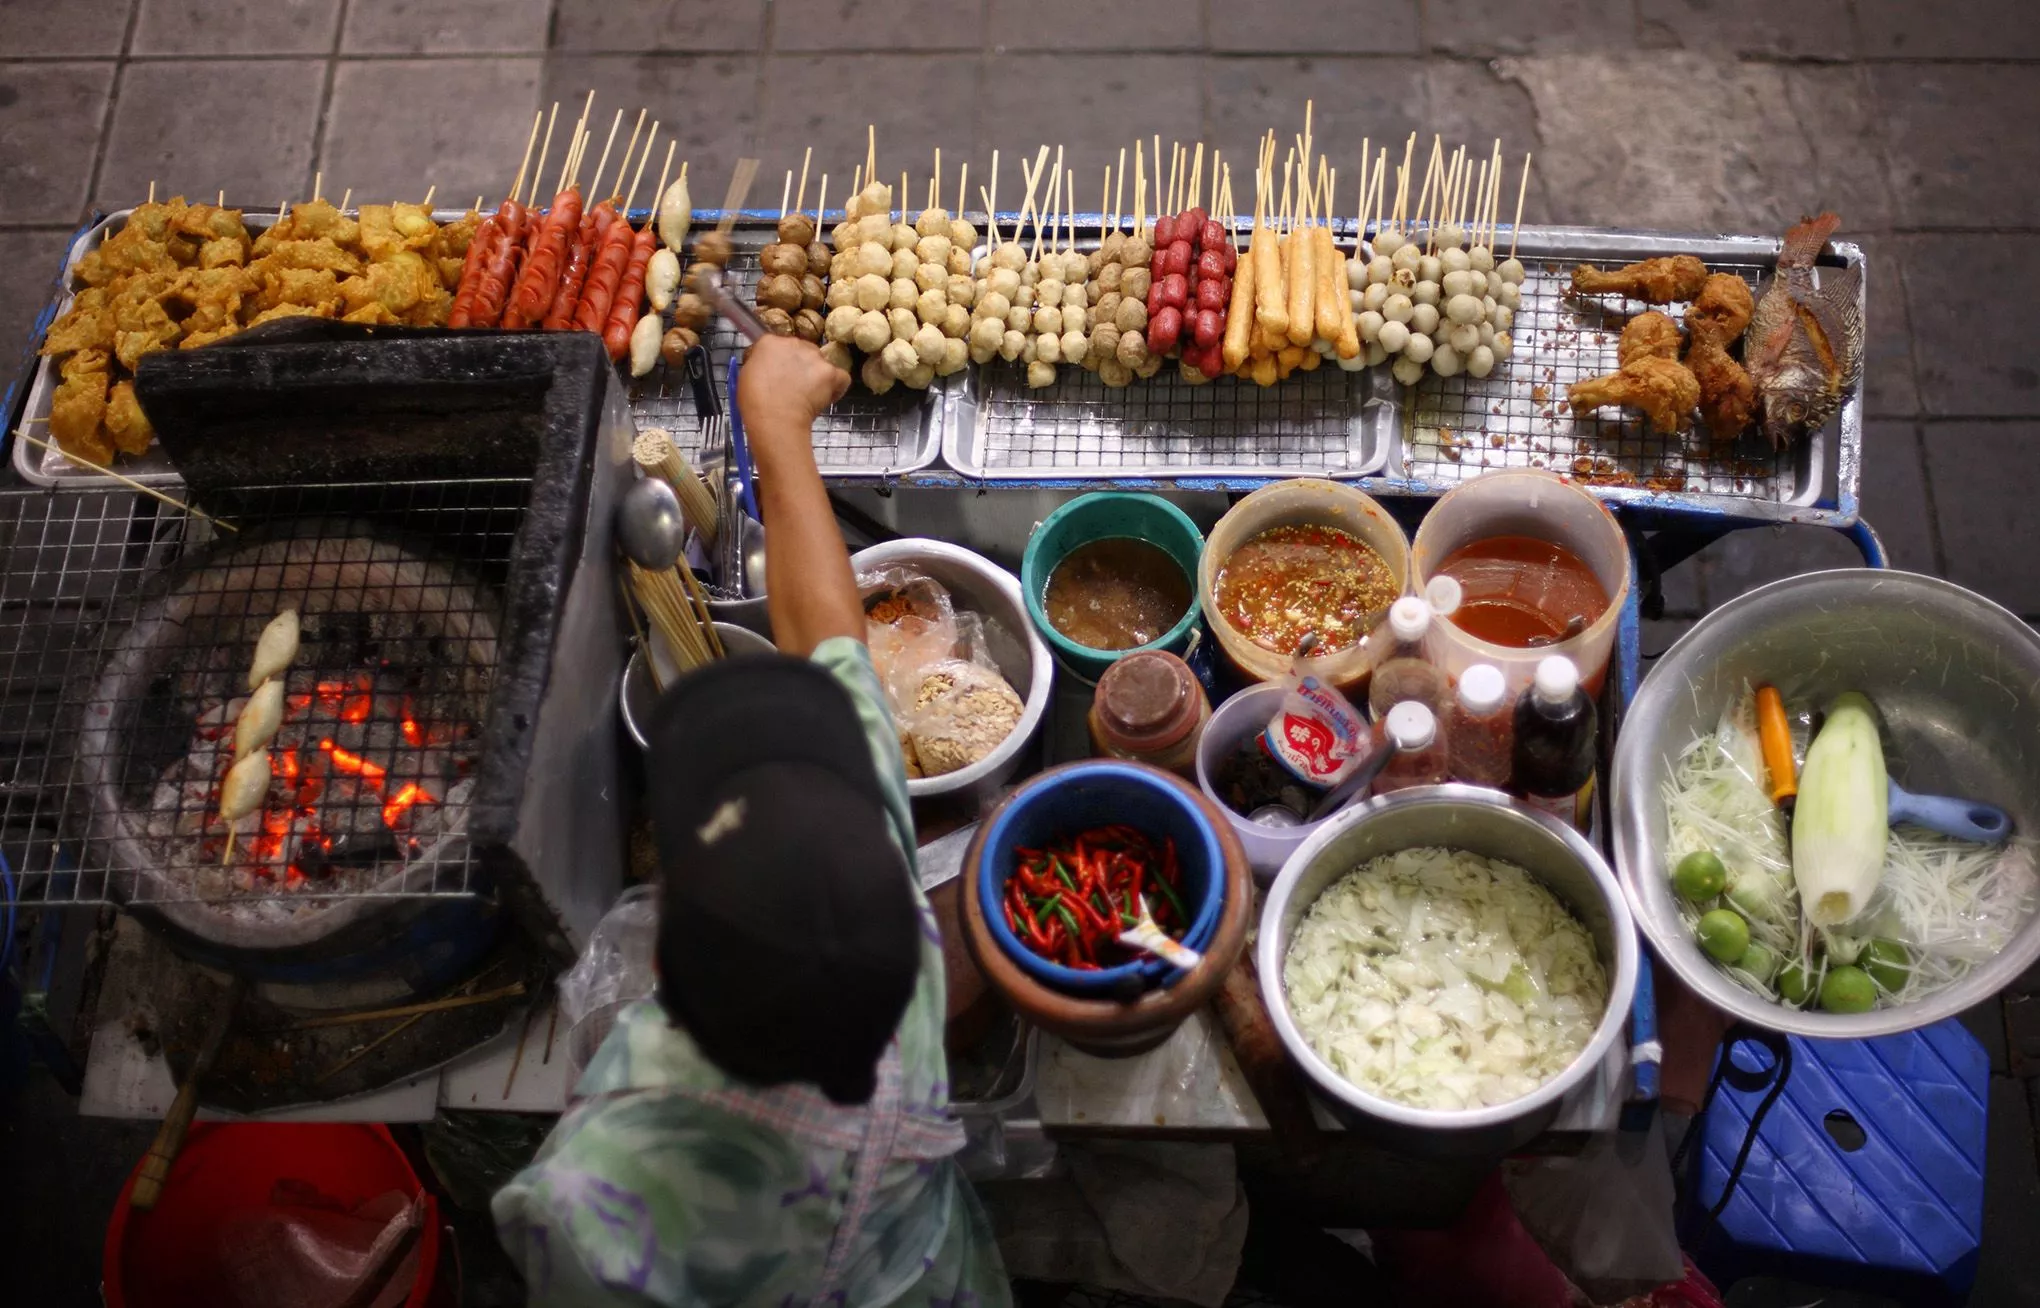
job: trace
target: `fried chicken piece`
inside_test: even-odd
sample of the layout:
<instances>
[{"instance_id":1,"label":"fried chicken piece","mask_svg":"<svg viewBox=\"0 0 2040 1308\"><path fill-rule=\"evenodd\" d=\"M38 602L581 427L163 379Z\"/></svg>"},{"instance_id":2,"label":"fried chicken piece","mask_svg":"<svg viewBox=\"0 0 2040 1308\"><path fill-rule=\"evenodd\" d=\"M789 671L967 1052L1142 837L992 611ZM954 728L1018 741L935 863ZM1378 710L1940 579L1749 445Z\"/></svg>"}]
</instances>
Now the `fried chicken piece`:
<instances>
[{"instance_id":1,"label":"fried chicken piece","mask_svg":"<svg viewBox=\"0 0 2040 1308\"><path fill-rule=\"evenodd\" d=\"M1651 357L1677 360L1682 343L1679 327L1664 313L1653 310L1636 315L1623 327L1618 346L1618 363L1624 366L1640 358Z\"/></svg>"},{"instance_id":2,"label":"fried chicken piece","mask_svg":"<svg viewBox=\"0 0 2040 1308\"><path fill-rule=\"evenodd\" d=\"M114 326L111 308L111 296L106 288L89 287L79 293L68 310L54 322L46 334L40 353L46 356L64 355L78 350L92 348L110 351L114 344Z\"/></svg>"},{"instance_id":3,"label":"fried chicken piece","mask_svg":"<svg viewBox=\"0 0 2040 1308\"><path fill-rule=\"evenodd\" d=\"M1681 255L1644 260L1610 272L1603 272L1589 265L1576 266L1570 289L1577 294L1617 294L1655 304L1661 304L1692 300L1698 295L1708 275L1705 266L1696 256Z\"/></svg>"},{"instance_id":4,"label":"fried chicken piece","mask_svg":"<svg viewBox=\"0 0 2040 1308\"><path fill-rule=\"evenodd\" d=\"M1715 441L1731 442L1750 425L1756 405L1755 387L1747 371L1713 338L1695 331L1685 363L1698 382L1700 415Z\"/></svg>"},{"instance_id":5,"label":"fried chicken piece","mask_svg":"<svg viewBox=\"0 0 2040 1308\"><path fill-rule=\"evenodd\" d=\"M1740 276L1716 272L1707 278L1699 294L1685 314L1685 321L1694 342L1705 339L1724 350L1742 335L1750 323L1754 310L1754 303L1749 286Z\"/></svg>"},{"instance_id":6,"label":"fried chicken piece","mask_svg":"<svg viewBox=\"0 0 2040 1308\"><path fill-rule=\"evenodd\" d=\"M1614 373L1573 383L1568 390L1568 405L1575 415L1603 406L1618 405L1638 408L1653 428L1666 433L1677 432L1699 400L1700 386L1692 372L1678 361L1652 356L1635 360Z\"/></svg>"},{"instance_id":7,"label":"fried chicken piece","mask_svg":"<svg viewBox=\"0 0 2040 1308\"><path fill-rule=\"evenodd\" d=\"M114 445L120 452L137 455L144 453L155 438L153 427L140 405L132 381L124 380L114 385L107 401L103 424Z\"/></svg>"},{"instance_id":8,"label":"fried chicken piece","mask_svg":"<svg viewBox=\"0 0 2040 1308\"><path fill-rule=\"evenodd\" d=\"M104 466L113 459L113 445L101 425L107 409L108 354L102 349L81 349L64 360L58 369L63 380L52 397L49 419L50 435L65 453L75 453Z\"/></svg>"}]
</instances>

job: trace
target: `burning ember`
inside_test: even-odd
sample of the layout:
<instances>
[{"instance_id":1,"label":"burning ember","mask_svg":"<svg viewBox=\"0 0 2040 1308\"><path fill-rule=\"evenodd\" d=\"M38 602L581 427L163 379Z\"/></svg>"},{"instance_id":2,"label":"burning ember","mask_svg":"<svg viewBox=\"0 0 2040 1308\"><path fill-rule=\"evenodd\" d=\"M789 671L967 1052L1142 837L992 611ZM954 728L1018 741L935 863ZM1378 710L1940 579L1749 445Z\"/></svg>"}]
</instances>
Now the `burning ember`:
<instances>
[{"instance_id":1,"label":"burning ember","mask_svg":"<svg viewBox=\"0 0 2040 1308\"><path fill-rule=\"evenodd\" d=\"M201 715L190 753L159 776L152 799L151 835L186 837L171 848L190 850L192 872L224 894L293 891L321 894L364 889L384 876L428 858L439 844L464 835L472 725L420 719L412 693L392 685L398 674L385 668L339 680L316 679L302 671L287 676L284 719L270 747L271 779L264 807L235 826L235 843L223 866L227 829L218 819L219 789L232 760L232 726L243 700L220 702Z\"/></svg>"}]
</instances>

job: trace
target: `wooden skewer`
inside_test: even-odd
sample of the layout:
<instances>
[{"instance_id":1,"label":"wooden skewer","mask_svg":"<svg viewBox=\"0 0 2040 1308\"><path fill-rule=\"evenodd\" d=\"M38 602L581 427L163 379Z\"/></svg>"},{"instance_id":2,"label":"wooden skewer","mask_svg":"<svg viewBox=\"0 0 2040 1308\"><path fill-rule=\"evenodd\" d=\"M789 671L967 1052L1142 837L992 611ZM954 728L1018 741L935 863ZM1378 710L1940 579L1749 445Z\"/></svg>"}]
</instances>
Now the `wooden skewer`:
<instances>
[{"instance_id":1,"label":"wooden skewer","mask_svg":"<svg viewBox=\"0 0 2040 1308\"><path fill-rule=\"evenodd\" d=\"M963 219L967 203L967 188L969 163L967 159L960 168L958 199L955 211L955 218Z\"/></svg>"},{"instance_id":2,"label":"wooden skewer","mask_svg":"<svg viewBox=\"0 0 2040 1308\"><path fill-rule=\"evenodd\" d=\"M872 181L877 181L875 147L875 124L868 124L867 131L867 153L864 169L864 176Z\"/></svg>"},{"instance_id":3,"label":"wooden skewer","mask_svg":"<svg viewBox=\"0 0 2040 1308\"><path fill-rule=\"evenodd\" d=\"M1512 234L1508 258L1515 258L1525 196L1527 192L1527 182L1531 164L1532 152L1526 152L1519 189L1519 193L1512 228Z\"/></svg>"},{"instance_id":4,"label":"wooden skewer","mask_svg":"<svg viewBox=\"0 0 2040 1308\"><path fill-rule=\"evenodd\" d=\"M430 211L433 199L436 194L436 182L430 186L422 201L420 207ZM344 193L340 208L344 211L347 201L351 196L351 187Z\"/></svg>"},{"instance_id":5,"label":"wooden skewer","mask_svg":"<svg viewBox=\"0 0 2040 1308\"><path fill-rule=\"evenodd\" d=\"M615 138L620 127L623 110L619 108L613 117L611 128L605 141L605 145L591 179L591 184L596 190L600 189L601 178L606 172L607 161L610 156Z\"/></svg>"},{"instance_id":6,"label":"wooden skewer","mask_svg":"<svg viewBox=\"0 0 2040 1308\"><path fill-rule=\"evenodd\" d=\"M352 1025L426 1015L520 996L527 992L524 982L514 982L503 987L473 995L455 996L435 1000L360 1012L325 1015L303 1019L283 1029L289 1031L299 1031Z\"/></svg>"},{"instance_id":7,"label":"wooden skewer","mask_svg":"<svg viewBox=\"0 0 2040 1308\"><path fill-rule=\"evenodd\" d=\"M940 186L941 166L941 149L937 145L934 149L934 159L929 191L930 199L926 208L933 209L938 207L941 190Z\"/></svg>"},{"instance_id":8,"label":"wooden skewer","mask_svg":"<svg viewBox=\"0 0 2040 1308\"><path fill-rule=\"evenodd\" d=\"M805 149L799 183L794 204L794 211L798 213L804 210L805 191L807 184L812 151L811 145ZM819 230L819 219L816 224Z\"/></svg>"},{"instance_id":9,"label":"wooden skewer","mask_svg":"<svg viewBox=\"0 0 2040 1308\"><path fill-rule=\"evenodd\" d=\"M342 212L346 211L351 200L351 187L343 192L343 196L339 208ZM429 208L430 192L429 190L426 203Z\"/></svg>"},{"instance_id":10,"label":"wooden skewer","mask_svg":"<svg viewBox=\"0 0 2040 1308\"><path fill-rule=\"evenodd\" d=\"M540 198L539 190L542 185L542 177L557 115L557 103L555 100L548 115L546 129L537 164L532 174L532 192L527 204L535 209Z\"/></svg>"},{"instance_id":11,"label":"wooden skewer","mask_svg":"<svg viewBox=\"0 0 2040 1308\"><path fill-rule=\"evenodd\" d=\"M157 183L153 178L149 184L147 199L146 203L154 204L155 200Z\"/></svg>"},{"instance_id":12,"label":"wooden skewer","mask_svg":"<svg viewBox=\"0 0 2040 1308\"><path fill-rule=\"evenodd\" d=\"M912 226L908 213L910 202L908 171L903 168L898 195L900 212L899 223L903 225Z\"/></svg>"},{"instance_id":13,"label":"wooden skewer","mask_svg":"<svg viewBox=\"0 0 2040 1308\"><path fill-rule=\"evenodd\" d=\"M127 487L228 531L239 531L238 527L200 511L188 503L174 498L113 470L17 428L15 435L36 448L57 453L66 459L93 472L112 478ZM28 421L46 421L44 418Z\"/></svg>"},{"instance_id":14,"label":"wooden skewer","mask_svg":"<svg viewBox=\"0 0 2040 1308\"><path fill-rule=\"evenodd\" d=\"M630 188L619 216L627 222L634 200L637 189L641 181L645 165L649 158L660 123L655 120L650 131L645 139L645 146L638 159L637 167L633 174ZM656 211L656 203L652 208Z\"/></svg>"},{"instance_id":15,"label":"wooden skewer","mask_svg":"<svg viewBox=\"0 0 2040 1308\"><path fill-rule=\"evenodd\" d=\"M645 230L649 230L657 219L658 197L664 194L677 141L669 140L667 152L662 167L658 187L653 194L653 200L646 219Z\"/></svg>"},{"instance_id":16,"label":"wooden skewer","mask_svg":"<svg viewBox=\"0 0 2040 1308\"><path fill-rule=\"evenodd\" d=\"M785 174L782 191L782 201L778 217L783 220L786 216L788 210L791 193L793 178L793 171L789 168Z\"/></svg>"},{"instance_id":17,"label":"wooden skewer","mask_svg":"<svg viewBox=\"0 0 2040 1308\"><path fill-rule=\"evenodd\" d=\"M818 200L814 223L815 230L819 239L822 231L828 185L829 175L825 172L821 177L818 190ZM682 175L684 179L686 165L683 161Z\"/></svg>"},{"instance_id":18,"label":"wooden skewer","mask_svg":"<svg viewBox=\"0 0 2040 1308\"><path fill-rule=\"evenodd\" d=\"M989 193L985 194L981 186L981 192L986 204L987 222L992 238L988 251L998 246L997 212L995 204L999 175L999 152L995 147L991 164L991 181Z\"/></svg>"},{"instance_id":19,"label":"wooden skewer","mask_svg":"<svg viewBox=\"0 0 2040 1308\"><path fill-rule=\"evenodd\" d=\"M527 139L527 145L508 197L511 202L515 203L521 194L529 165L537 140L540 125L543 119L543 111L535 111L533 124Z\"/></svg>"},{"instance_id":20,"label":"wooden skewer","mask_svg":"<svg viewBox=\"0 0 2040 1308\"><path fill-rule=\"evenodd\" d=\"M725 198L723 216L716 229L726 235L735 225L737 216L746 200L759 166L757 158L740 158L734 170L730 189Z\"/></svg>"},{"instance_id":21,"label":"wooden skewer","mask_svg":"<svg viewBox=\"0 0 2040 1308\"><path fill-rule=\"evenodd\" d=\"M322 183L323 175L322 171L316 171L312 198L315 203L322 198Z\"/></svg>"},{"instance_id":22,"label":"wooden skewer","mask_svg":"<svg viewBox=\"0 0 2040 1308\"><path fill-rule=\"evenodd\" d=\"M620 165L615 184L608 191L609 196L621 197L623 190L623 179L636 148L647 113L647 109L641 108ZM599 187L599 177L597 183Z\"/></svg>"},{"instance_id":23,"label":"wooden skewer","mask_svg":"<svg viewBox=\"0 0 2040 1308\"><path fill-rule=\"evenodd\" d=\"M1126 152L1123 146L1118 151L1117 178L1113 201L1111 206L1112 218L1111 231L1119 232L1124 214L1124 194L1126 179Z\"/></svg>"}]
</instances>

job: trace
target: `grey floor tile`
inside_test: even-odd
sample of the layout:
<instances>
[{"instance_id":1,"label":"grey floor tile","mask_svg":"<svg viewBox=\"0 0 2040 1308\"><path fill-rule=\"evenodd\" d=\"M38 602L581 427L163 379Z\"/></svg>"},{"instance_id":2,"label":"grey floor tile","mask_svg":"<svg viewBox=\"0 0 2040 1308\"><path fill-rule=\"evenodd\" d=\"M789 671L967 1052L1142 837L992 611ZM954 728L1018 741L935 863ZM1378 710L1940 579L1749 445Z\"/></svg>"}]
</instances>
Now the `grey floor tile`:
<instances>
[{"instance_id":1,"label":"grey floor tile","mask_svg":"<svg viewBox=\"0 0 2040 1308\"><path fill-rule=\"evenodd\" d=\"M1914 366L1914 348L1898 242L1879 234L1853 234L1847 237L1863 247L1869 270L1868 309L1863 387L1866 412L1873 417L1901 417L1916 414L1921 404Z\"/></svg>"},{"instance_id":2,"label":"grey floor tile","mask_svg":"<svg viewBox=\"0 0 2040 1308\"><path fill-rule=\"evenodd\" d=\"M1015 208L1024 189L1016 161L1032 159L1041 143L1065 147L1065 168L1075 170L1080 206L1089 207L1082 197L1097 194L1105 164L1115 165L1122 145L1131 153L1135 132L1160 130L1164 151L1178 138L1187 144L1204 135L1202 112L1203 59L1195 55L1016 55L995 60L1000 70L985 87L976 159L988 163L991 148L1002 151L1001 208ZM1251 166L1243 173L1235 168L1235 198L1251 190ZM1157 187L1150 185L1148 213L1155 214ZM1129 184L1126 205L1129 216L1133 208L1133 191ZM1154 160L1148 159L1148 176L1154 177Z\"/></svg>"},{"instance_id":3,"label":"grey floor tile","mask_svg":"<svg viewBox=\"0 0 2040 1308\"><path fill-rule=\"evenodd\" d=\"M1781 5L1772 0L1638 0L1645 44L1700 50L1722 50L1738 54L1823 59L1845 59L1853 55L1854 37L1847 0L1807 0Z\"/></svg>"},{"instance_id":4,"label":"grey floor tile","mask_svg":"<svg viewBox=\"0 0 2040 1308\"><path fill-rule=\"evenodd\" d=\"M981 0L955 4L948 0L775 0L772 22L772 47L779 52L857 50L891 53L912 50L979 51L985 42L985 13Z\"/></svg>"},{"instance_id":5,"label":"grey floor tile","mask_svg":"<svg viewBox=\"0 0 2040 1308\"><path fill-rule=\"evenodd\" d=\"M2030 489L2040 472L2040 423L1929 422L1922 428L1932 493L1949 579L1980 592L2022 615L2040 615L2040 521L2032 514Z\"/></svg>"},{"instance_id":6,"label":"grey floor tile","mask_svg":"<svg viewBox=\"0 0 2040 1308\"><path fill-rule=\"evenodd\" d=\"M1860 213L1881 207L1879 172L1864 161L1872 119L1867 85L1849 69L1744 62L1668 50L1641 58L1594 54L1501 59L1497 70L1529 91L1542 141L1538 161L1553 208L1550 219L1612 226L1717 231L1779 231L1822 202ZM1678 87L1677 112L1668 112L1667 87ZM1816 119L1805 103L1825 96Z\"/></svg>"},{"instance_id":7,"label":"grey floor tile","mask_svg":"<svg viewBox=\"0 0 2040 1308\"><path fill-rule=\"evenodd\" d=\"M1209 6L1210 46L1216 51L1294 54L1414 53L1419 50L1419 5L1411 0L1372 0L1355 4L1325 4L1307 0L1217 0Z\"/></svg>"},{"instance_id":8,"label":"grey floor tile","mask_svg":"<svg viewBox=\"0 0 2040 1308\"><path fill-rule=\"evenodd\" d=\"M1767 583L1808 572L1864 565L1860 551L1840 533L1823 527L1796 525L1754 527L1736 531L1702 551L1686 565L1696 572L1703 602L1711 609Z\"/></svg>"},{"instance_id":9,"label":"grey floor tile","mask_svg":"<svg viewBox=\"0 0 2040 1308\"><path fill-rule=\"evenodd\" d=\"M192 61L134 63L126 69L108 135L96 196L102 203L123 204L141 200L154 180L159 196L182 193L192 197L210 196L223 187L231 204L273 206L287 197L302 196L311 176L314 139L325 66L322 60ZM223 130L217 105L262 106L262 113L241 113ZM194 85L208 88L203 98L192 95ZM414 125L404 118L403 131Z\"/></svg>"},{"instance_id":10,"label":"grey floor tile","mask_svg":"<svg viewBox=\"0 0 2040 1308\"><path fill-rule=\"evenodd\" d=\"M66 223L80 218L114 75L113 63L0 64L0 223Z\"/></svg>"},{"instance_id":11,"label":"grey floor tile","mask_svg":"<svg viewBox=\"0 0 2040 1308\"><path fill-rule=\"evenodd\" d=\"M2040 56L2040 28L2033 23L2031 7L2020 0L1949 0L1927 5L1915 0L1854 0L1861 52L1864 57L2005 59Z\"/></svg>"},{"instance_id":12,"label":"grey floor tile","mask_svg":"<svg viewBox=\"0 0 2040 1308\"><path fill-rule=\"evenodd\" d=\"M1092 0L988 0L988 42L994 51L1067 50L1096 49L1166 51L1201 48L1204 43L1203 25L1196 6L1173 0L1132 0L1102 9ZM1101 14L1109 16L1109 21L1097 22Z\"/></svg>"},{"instance_id":13,"label":"grey floor tile","mask_svg":"<svg viewBox=\"0 0 2040 1308\"><path fill-rule=\"evenodd\" d=\"M2036 1165L2033 1107L2040 1094L2040 1082L2021 1083L2014 1078L1993 1076L1990 1082L1983 1213L1983 1233L1976 1278L1967 1302L1974 1308L1993 1308L2040 1303L2040 1246L2032 1238L2032 1215L2040 1209L2040 1165Z\"/></svg>"},{"instance_id":14,"label":"grey floor tile","mask_svg":"<svg viewBox=\"0 0 2040 1308\"><path fill-rule=\"evenodd\" d=\"M18 56L81 56L118 54L125 38L128 18L135 0L70 0L66 4L51 0L0 0L0 52Z\"/></svg>"},{"instance_id":15,"label":"grey floor tile","mask_svg":"<svg viewBox=\"0 0 2040 1308\"><path fill-rule=\"evenodd\" d=\"M1505 164L1504 207L1500 222L1507 225L1513 217L1515 192L1526 152L1542 161L1545 150L1535 104L1526 84L1499 71L1505 61L1429 60L1423 63L1424 96L1409 201L1414 206L1426 162L1429 135L1441 135L1448 148L1462 142L1478 154L1482 142L1491 142L1499 135ZM1525 225L1551 223L1564 204L1555 203L1544 168L1533 165L1524 204ZM1388 183L1392 189L1400 149L1393 149Z\"/></svg>"},{"instance_id":16,"label":"grey floor tile","mask_svg":"<svg viewBox=\"0 0 2040 1308\"><path fill-rule=\"evenodd\" d=\"M1981 124L2026 122L2040 98L2040 65L1940 65L1892 63L1869 69L1889 140L1890 165L1901 223L1908 226L1943 227L2030 226L2040 207L2040 134L2022 130L1984 130Z\"/></svg>"},{"instance_id":17,"label":"grey floor tile","mask_svg":"<svg viewBox=\"0 0 2040 1308\"><path fill-rule=\"evenodd\" d=\"M1206 63L1207 109L1211 141L1232 163L1235 204L1251 213L1256 144L1261 133L1272 128L1286 153L1293 135L1303 131L1305 101L1313 102L1314 148L1325 152L1341 173L1335 215L1350 218L1356 209L1360 146L1366 136L1371 151L1390 149L1390 197L1406 134L1423 124L1423 71L1418 61L1396 58L1266 58L1213 55Z\"/></svg>"},{"instance_id":18,"label":"grey floor tile","mask_svg":"<svg viewBox=\"0 0 2040 1308\"><path fill-rule=\"evenodd\" d=\"M1424 38L1429 49L1460 54L1548 53L1566 51L1630 51L1638 46L1636 14L1632 5L1621 0L1547 0L1529 5L1516 0L1429 0L1424 10Z\"/></svg>"},{"instance_id":19,"label":"grey floor tile","mask_svg":"<svg viewBox=\"0 0 2040 1308\"><path fill-rule=\"evenodd\" d=\"M52 303L57 294L65 252L74 233L68 228L0 232L0 389L13 381L26 379L29 364L23 355L30 345L30 327L40 313Z\"/></svg>"},{"instance_id":20,"label":"grey floor tile","mask_svg":"<svg viewBox=\"0 0 2040 1308\"><path fill-rule=\"evenodd\" d=\"M1910 571L1939 574L1932 524L1931 509L1918 433L1911 422L1873 421L1866 425L1859 482L1860 514L1878 533L1892 567Z\"/></svg>"},{"instance_id":21,"label":"grey floor tile","mask_svg":"<svg viewBox=\"0 0 2040 1308\"><path fill-rule=\"evenodd\" d=\"M139 0L140 9L131 50L136 54L197 56L330 53L341 8L340 0Z\"/></svg>"},{"instance_id":22,"label":"grey floor tile","mask_svg":"<svg viewBox=\"0 0 2040 1308\"><path fill-rule=\"evenodd\" d=\"M766 0L731 0L713 5L697 0L666 0L662 3L619 3L615 0L555 0L552 36L554 50L568 52L603 52L624 54L750 50L759 48L763 40Z\"/></svg>"},{"instance_id":23,"label":"grey floor tile","mask_svg":"<svg viewBox=\"0 0 2040 1308\"><path fill-rule=\"evenodd\" d=\"M2040 237L2025 235L1937 235L1896 239L1913 333L1922 408L1928 415L2040 416L2040 361L2019 347L2027 317L2024 307L2040 294ZM1978 298L1948 294L1948 269L1987 269L1996 293Z\"/></svg>"},{"instance_id":24,"label":"grey floor tile","mask_svg":"<svg viewBox=\"0 0 2040 1308\"><path fill-rule=\"evenodd\" d=\"M549 0L349 0L341 41L342 53L438 54L443 53L540 53L546 48L551 7Z\"/></svg>"},{"instance_id":25,"label":"grey floor tile","mask_svg":"<svg viewBox=\"0 0 2040 1308\"><path fill-rule=\"evenodd\" d=\"M526 58L342 61L336 72L319 164L328 196L351 187L359 201L419 200L429 187L437 187L438 202L450 207L465 206L480 192L492 206L507 193L529 134L532 113L538 102L541 59ZM547 177L564 161L567 132L565 124L556 129ZM472 112L479 105L489 106L487 113Z\"/></svg>"},{"instance_id":26,"label":"grey floor tile","mask_svg":"<svg viewBox=\"0 0 2040 1308\"><path fill-rule=\"evenodd\" d=\"M754 56L555 56L546 61L541 102L578 103L590 87L598 91L596 120L606 125L617 107L625 108L625 120L610 168L618 169L638 107L646 107L660 127L636 202L641 207L648 204L670 140L676 143L673 171L676 176L683 161L689 164L689 187L696 207L711 207L721 203L738 157L755 153L758 64ZM765 172L750 196L755 205L763 195ZM714 115L697 113L697 105L717 105Z\"/></svg>"}]
</instances>

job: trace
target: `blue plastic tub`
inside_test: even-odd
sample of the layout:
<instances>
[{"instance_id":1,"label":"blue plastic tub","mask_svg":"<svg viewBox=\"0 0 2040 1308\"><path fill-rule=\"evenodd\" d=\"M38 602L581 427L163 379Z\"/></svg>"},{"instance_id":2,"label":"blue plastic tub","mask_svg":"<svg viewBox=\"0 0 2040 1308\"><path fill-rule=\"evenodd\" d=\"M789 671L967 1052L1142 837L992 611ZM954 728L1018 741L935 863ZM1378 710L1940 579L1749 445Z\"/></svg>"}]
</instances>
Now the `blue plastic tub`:
<instances>
[{"instance_id":1,"label":"blue plastic tub","mask_svg":"<svg viewBox=\"0 0 2040 1308\"><path fill-rule=\"evenodd\" d=\"M1021 582L1029 617L1060 663L1079 679L1093 683L1118 659L1139 651L1162 650L1182 655L1202 614L1195 598L1199 563L1204 541L1196 525L1178 507L1155 495L1129 492L1098 492L1080 496L1057 509L1034 530L1023 552ZM1181 566L1192 600L1179 620L1156 641L1124 650L1106 651L1077 644L1058 632L1049 620L1043 603L1049 579L1057 565L1076 549L1099 539L1138 538L1162 548Z\"/></svg>"},{"instance_id":2,"label":"blue plastic tub","mask_svg":"<svg viewBox=\"0 0 2040 1308\"><path fill-rule=\"evenodd\" d=\"M1226 879L1222 846L1194 791L1179 779L1143 765L1097 761L1071 764L1041 774L1015 791L989 819L976 870L988 929L1008 956L1037 981L1066 993L1089 995L1111 992L1135 978L1167 984L1179 974L1158 959L1148 958L1093 972L1070 968L1040 957L1016 939L999 909L1006 883L1016 869L1015 847L1033 848L1101 826L1125 824L1152 835L1174 839L1182 880L1181 891L1193 918L1182 943L1201 951L1211 940L1222 912Z\"/></svg>"}]
</instances>

